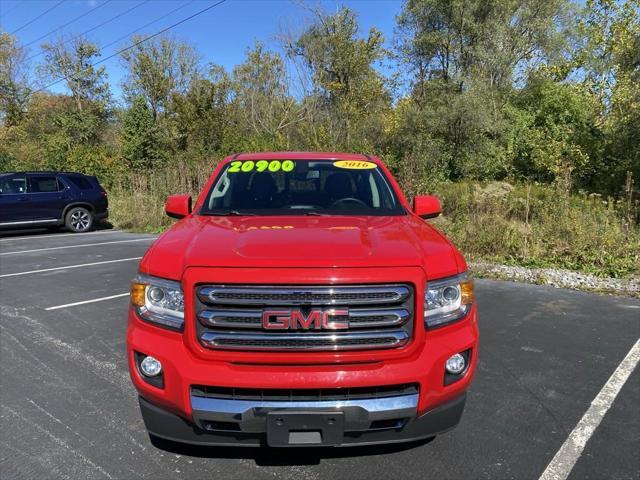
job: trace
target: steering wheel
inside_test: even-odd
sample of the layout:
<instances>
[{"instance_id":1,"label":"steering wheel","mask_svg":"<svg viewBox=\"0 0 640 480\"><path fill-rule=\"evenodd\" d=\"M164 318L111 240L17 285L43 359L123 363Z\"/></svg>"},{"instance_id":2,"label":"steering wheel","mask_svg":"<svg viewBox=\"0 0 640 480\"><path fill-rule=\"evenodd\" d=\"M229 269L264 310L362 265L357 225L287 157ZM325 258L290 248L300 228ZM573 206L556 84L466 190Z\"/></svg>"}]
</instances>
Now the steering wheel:
<instances>
[{"instance_id":1,"label":"steering wheel","mask_svg":"<svg viewBox=\"0 0 640 480\"><path fill-rule=\"evenodd\" d=\"M354 203L366 208L369 208L369 206L361 200L356 198L350 197L345 197L347 198L342 198L335 201L331 204L329 208L331 208L339 206L343 204L350 203Z\"/></svg>"}]
</instances>

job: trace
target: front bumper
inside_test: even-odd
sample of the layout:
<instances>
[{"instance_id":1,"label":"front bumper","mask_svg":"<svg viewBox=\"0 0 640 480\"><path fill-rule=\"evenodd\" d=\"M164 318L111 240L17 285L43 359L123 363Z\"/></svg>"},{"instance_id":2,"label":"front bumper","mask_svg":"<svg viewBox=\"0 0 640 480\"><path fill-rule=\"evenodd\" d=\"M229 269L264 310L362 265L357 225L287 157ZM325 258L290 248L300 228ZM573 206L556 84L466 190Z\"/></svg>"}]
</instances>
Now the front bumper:
<instances>
[{"instance_id":1,"label":"front bumper","mask_svg":"<svg viewBox=\"0 0 640 480\"><path fill-rule=\"evenodd\" d=\"M201 359L185 346L185 334L153 326L139 319L132 308L129 313L129 324L127 340L127 353L131 378L140 395L152 403L190 421L195 421L190 392L192 385L203 385L252 389L307 389L378 387L388 385L417 384L419 395L417 409L418 416L452 400L466 391L474 375L477 359L478 332L475 305L467 319L455 324L430 331L427 336L426 343L416 353L406 357L381 361L372 360L355 362L315 364L288 364L274 362L288 360L289 355L271 355L264 358L273 359L273 363L247 363L238 361L236 356L225 362ZM136 363L136 352L156 357L163 365L163 389L153 386L141 376ZM469 367L461 379L446 386L444 375L444 364L451 354L472 349ZM326 354L327 362L334 359L334 355Z\"/></svg>"},{"instance_id":2,"label":"front bumper","mask_svg":"<svg viewBox=\"0 0 640 480\"><path fill-rule=\"evenodd\" d=\"M203 445L259 447L269 445L266 418L269 413L276 412L284 414L295 411L308 414L318 413L337 412L344 415L344 427L339 442L330 444L334 446L351 446L406 442L422 439L434 436L454 428L460 422L467 395L463 393L454 399L419 416L415 416L417 399L394 397L385 400L396 400L375 405L363 403L348 405L289 405L285 407L274 405L241 405L245 402L227 402L227 405L214 402L196 402L194 406L194 424L151 403L143 398L139 398L142 415L149 433L160 438L183 443ZM208 431L201 427L206 424L207 419L222 419L220 418L240 420L240 431ZM365 426L375 425L375 421L390 420L396 418L408 419L396 428L361 428ZM292 444L288 446L326 446L325 442L310 444Z\"/></svg>"},{"instance_id":3,"label":"front bumper","mask_svg":"<svg viewBox=\"0 0 640 480\"><path fill-rule=\"evenodd\" d=\"M402 416L406 421L402 427L383 431L365 431L371 426L369 420L396 418L395 414L376 417L377 413L367 409L367 416L360 415L362 410L348 411L342 418L345 423L344 443L377 443L409 440L435 434L454 426L457 420L448 422L443 426L430 420L421 428L423 417L462 396L471 383L477 363L478 339L477 312L474 304L466 318L448 326L425 330L421 322L416 322L411 342L404 347L394 349L333 352L273 352L245 351L232 352L205 348L197 341L193 295L185 297L185 325L182 333L155 326L143 320L130 307L127 337L127 353L131 378L140 396L150 405L174 419L166 424L175 425L178 432L190 431L196 438L210 438L212 444L237 444L248 434L248 444L256 445L264 434L266 419L244 415L247 405L241 405L241 412L222 409L218 406L202 408L192 401L193 386L255 390L283 390L366 389L410 384L417 386L417 405L412 404L412 411ZM420 299L424 294L422 286L426 281L421 269L408 268L310 269L306 281L311 285L323 285L329 277L338 284L389 283L409 282L416 286L415 295ZM201 279L215 283L242 284L248 277L260 283L272 282L276 275L280 284L298 284L300 272L294 269L218 269L190 268L184 276L182 289L193 293ZM163 368L163 387L153 386L139 372L136 362L137 355L150 355L161 361ZM454 384L445 382L445 362L452 354L471 350L469 368ZM239 421L232 416L240 415L240 432L224 433L206 432L204 422ZM181 435L168 433L158 424L147 421L150 431L160 437L180 439ZM422 306L418 303L415 310L416 318L422 318ZM185 434L185 441L193 441L194 437ZM322 411L327 405L322 405L314 410Z\"/></svg>"}]
</instances>

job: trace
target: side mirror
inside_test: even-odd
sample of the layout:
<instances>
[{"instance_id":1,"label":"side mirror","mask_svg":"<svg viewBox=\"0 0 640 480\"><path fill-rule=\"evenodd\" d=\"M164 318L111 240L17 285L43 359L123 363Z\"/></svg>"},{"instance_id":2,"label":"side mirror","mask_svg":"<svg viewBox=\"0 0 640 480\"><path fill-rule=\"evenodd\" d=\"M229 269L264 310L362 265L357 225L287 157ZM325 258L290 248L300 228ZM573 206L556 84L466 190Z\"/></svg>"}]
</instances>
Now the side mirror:
<instances>
[{"instance_id":1,"label":"side mirror","mask_svg":"<svg viewBox=\"0 0 640 480\"><path fill-rule=\"evenodd\" d=\"M423 195L421 196L415 196L413 204L413 210L415 214L425 219L434 218L438 216L442 213L442 208L439 200L437 197L430 195Z\"/></svg>"},{"instance_id":2,"label":"side mirror","mask_svg":"<svg viewBox=\"0 0 640 480\"><path fill-rule=\"evenodd\" d=\"M183 218L191 213L192 207L192 199L190 195L184 194L177 195L172 195L167 198L165 205L165 211L168 216L174 218L179 219Z\"/></svg>"}]
</instances>

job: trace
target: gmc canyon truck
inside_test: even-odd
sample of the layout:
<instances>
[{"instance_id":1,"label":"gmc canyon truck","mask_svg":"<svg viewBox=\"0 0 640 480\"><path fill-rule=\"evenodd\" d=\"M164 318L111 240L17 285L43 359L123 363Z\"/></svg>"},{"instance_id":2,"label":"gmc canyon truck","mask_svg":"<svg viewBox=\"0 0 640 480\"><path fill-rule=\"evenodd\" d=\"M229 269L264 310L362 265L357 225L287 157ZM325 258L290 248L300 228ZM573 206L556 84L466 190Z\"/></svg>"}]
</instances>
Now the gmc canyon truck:
<instances>
[{"instance_id":1,"label":"gmc canyon truck","mask_svg":"<svg viewBox=\"0 0 640 480\"><path fill-rule=\"evenodd\" d=\"M444 235L424 220L440 214L440 202L432 196L416 196L411 207L387 168L378 158L357 154L276 152L236 154L220 162L193 206L189 195L173 195L166 200L166 214L180 219L152 245L141 261L139 273L132 284L127 336L127 352L131 378L139 394L141 413L151 437L192 444L287 447L298 446L350 446L429 439L458 425L477 362L478 330L473 288L463 257Z\"/></svg>"}]
</instances>

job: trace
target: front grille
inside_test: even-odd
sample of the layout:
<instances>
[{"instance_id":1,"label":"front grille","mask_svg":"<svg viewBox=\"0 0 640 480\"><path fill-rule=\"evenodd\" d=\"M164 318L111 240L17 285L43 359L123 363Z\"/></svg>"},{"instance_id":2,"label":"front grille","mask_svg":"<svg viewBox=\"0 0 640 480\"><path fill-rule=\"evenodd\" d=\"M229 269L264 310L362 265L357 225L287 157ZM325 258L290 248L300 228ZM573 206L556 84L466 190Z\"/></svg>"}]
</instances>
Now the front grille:
<instances>
[{"instance_id":1,"label":"front grille","mask_svg":"<svg viewBox=\"0 0 640 480\"><path fill-rule=\"evenodd\" d=\"M198 397L234 400L269 401L346 401L365 398L385 398L406 395L418 394L418 384L400 384L383 386L346 388L302 389L258 389L208 386L204 385L191 385L191 395Z\"/></svg>"},{"instance_id":2,"label":"front grille","mask_svg":"<svg viewBox=\"0 0 640 480\"><path fill-rule=\"evenodd\" d=\"M208 348L230 350L250 350L325 351L398 348L407 344L411 338L413 327L413 286L406 284L385 285L297 286L201 285L196 290L197 331L200 343ZM263 325L263 316L265 312L284 324L272 325L266 316L267 326Z\"/></svg>"}]
</instances>

